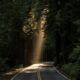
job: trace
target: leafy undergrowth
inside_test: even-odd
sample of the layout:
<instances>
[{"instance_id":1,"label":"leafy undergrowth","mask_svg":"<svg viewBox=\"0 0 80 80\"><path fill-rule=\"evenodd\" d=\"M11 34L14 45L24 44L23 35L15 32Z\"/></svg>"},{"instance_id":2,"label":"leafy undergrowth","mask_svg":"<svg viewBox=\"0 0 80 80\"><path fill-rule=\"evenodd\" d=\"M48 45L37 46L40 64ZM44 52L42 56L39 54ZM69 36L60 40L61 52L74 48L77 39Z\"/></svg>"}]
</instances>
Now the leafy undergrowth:
<instances>
[{"instance_id":1,"label":"leafy undergrowth","mask_svg":"<svg viewBox=\"0 0 80 80\"><path fill-rule=\"evenodd\" d=\"M62 70L64 72L68 75L70 75L68 76L72 79L70 80L80 80L80 65L75 63L71 63L63 65Z\"/></svg>"},{"instance_id":2,"label":"leafy undergrowth","mask_svg":"<svg viewBox=\"0 0 80 80\"><path fill-rule=\"evenodd\" d=\"M16 74L22 70L22 67L17 67L19 68L14 68L9 70L9 71L1 73L0 74L0 80L9 80Z\"/></svg>"}]
</instances>

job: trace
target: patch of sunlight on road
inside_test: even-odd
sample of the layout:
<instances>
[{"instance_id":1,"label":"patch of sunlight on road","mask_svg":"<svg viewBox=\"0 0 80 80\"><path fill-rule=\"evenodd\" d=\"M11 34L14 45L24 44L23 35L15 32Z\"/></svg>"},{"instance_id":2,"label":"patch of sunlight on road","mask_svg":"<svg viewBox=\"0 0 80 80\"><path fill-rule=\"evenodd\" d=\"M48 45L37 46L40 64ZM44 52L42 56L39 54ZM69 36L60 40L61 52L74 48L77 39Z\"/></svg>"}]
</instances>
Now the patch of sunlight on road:
<instances>
[{"instance_id":1,"label":"patch of sunlight on road","mask_svg":"<svg viewBox=\"0 0 80 80\"><path fill-rule=\"evenodd\" d=\"M34 64L28 67L24 67L14 68L14 69L9 71L4 74L5 75L13 75L20 72L21 74L21 72L25 72L26 70L27 73L34 72L38 70L45 70L47 66L48 67L53 67L54 62L44 62L40 63Z\"/></svg>"},{"instance_id":2,"label":"patch of sunlight on road","mask_svg":"<svg viewBox=\"0 0 80 80\"><path fill-rule=\"evenodd\" d=\"M54 62L41 62L43 63L34 64L28 67L24 68L21 72L25 72L23 71L30 72L34 72L38 70L45 70L46 68L47 66L47 68L50 67L50 68L53 67Z\"/></svg>"}]
</instances>

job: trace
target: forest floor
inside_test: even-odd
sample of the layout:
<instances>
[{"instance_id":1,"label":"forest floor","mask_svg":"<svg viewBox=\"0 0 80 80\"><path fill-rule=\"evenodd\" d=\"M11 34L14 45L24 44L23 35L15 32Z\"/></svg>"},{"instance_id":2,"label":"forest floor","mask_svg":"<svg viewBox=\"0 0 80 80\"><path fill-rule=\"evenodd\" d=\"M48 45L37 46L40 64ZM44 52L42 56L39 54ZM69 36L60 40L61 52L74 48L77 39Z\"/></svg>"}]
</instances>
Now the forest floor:
<instances>
[{"instance_id":1,"label":"forest floor","mask_svg":"<svg viewBox=\"0 0 80 80\"><path fill-rule=\"evenodd\" d=\"M0 74L0 80L9 80L16 74L21 70L22 70L22 67L17 67L19 68L14 68L9 70L9 71L1 73Z\"/></svg>"}]
</instances>

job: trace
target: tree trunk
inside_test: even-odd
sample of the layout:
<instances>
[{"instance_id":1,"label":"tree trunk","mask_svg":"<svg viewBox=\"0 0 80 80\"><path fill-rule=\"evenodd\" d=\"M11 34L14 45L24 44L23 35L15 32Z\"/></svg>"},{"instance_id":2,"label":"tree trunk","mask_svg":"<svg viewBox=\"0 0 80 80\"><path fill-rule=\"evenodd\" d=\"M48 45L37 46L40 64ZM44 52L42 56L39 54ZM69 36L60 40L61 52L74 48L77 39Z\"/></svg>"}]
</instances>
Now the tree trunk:
<instances>
[{"instance_id":1,"label":"tree trunk","mask_svg":"<svg viewBox=\"0 0 80 80\"><path fill-rule=\"evenodd\" d=\"M56 65L59 64L60 64L60 58L61 46L61 38L60 34L58 30L57 29L55 33L57 34L55 35L56 41Z\"/></svg>"}]
</instances>

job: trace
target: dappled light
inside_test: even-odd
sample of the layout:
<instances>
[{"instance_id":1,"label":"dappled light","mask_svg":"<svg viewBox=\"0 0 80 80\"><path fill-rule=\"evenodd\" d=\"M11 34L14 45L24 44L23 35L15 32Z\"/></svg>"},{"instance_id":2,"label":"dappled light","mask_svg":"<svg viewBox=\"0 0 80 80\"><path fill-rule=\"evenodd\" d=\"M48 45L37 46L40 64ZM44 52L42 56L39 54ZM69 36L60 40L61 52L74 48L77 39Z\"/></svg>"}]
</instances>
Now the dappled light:
<instances>
[{"instance_id":1,"label":"dappled light","mask_svg":"<svg viewBox=\"0 0 80 80\"><path fill-rule=\"evenodd\" d=\"M22 72L25 71L31 71L29 72L39 70L41 69L42 70L46 69L44 68L46 67L51 67L52 65L52 68L54 63L52 62L44 62L40 63L34 64L30 66L23 69L22 68Z\"/></svg>"},{"instance_id":2,"label":"dappled light","mask_svg":"<svg viewBox=\"0 0 80 80\"><path fill-rule=\"evenodd\" d=\"M37 6L37 4L34 4L32 9L30 10L28 19L26 20L25 18L24 27L23 25L22 29L26 36L27 37L29 38L29 36L33 38L30 38L33 40L31 40L32 42L31 46L33 47L31 48L32 52L26 53L24 54L30 54L33 56L31 57L32 59L30 62L31 64L38 63L40 62L42 58L43 50L45 39L45 32L46 20L47 14L49 11L47 7L46 7L41 11L39 12L41 13L36 12L37 8L34 6ZM42 14L40 15L38 21L36 18L37 15L35 14Z\"/></svg>"},{"instance_id":3,"label":"dappled light","mask_svg":"<svg viewBox=\"0 0 80 80\"><path fill-rule=\"evenodd\" d=\"M33 44L36 44L34 46L33 57L32 64L35 63L39 63L42 55L42 50L44 45L44 41L45 31L44 33L45 27L44 29L45 25L46 19L44 15L43 14L39 21L37 25L38 29L39 30L35 33L36 35L36 40L34 41L37 41Z\"/></svg>"}]
</instances>

